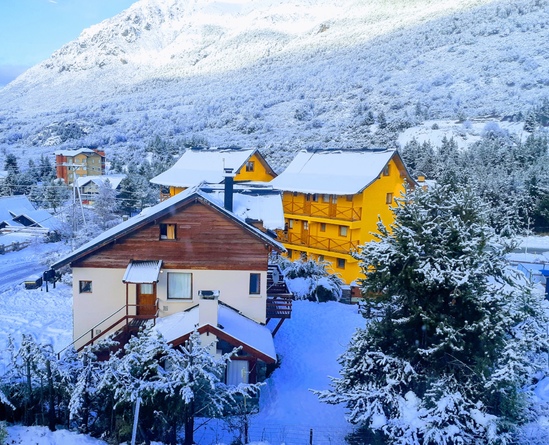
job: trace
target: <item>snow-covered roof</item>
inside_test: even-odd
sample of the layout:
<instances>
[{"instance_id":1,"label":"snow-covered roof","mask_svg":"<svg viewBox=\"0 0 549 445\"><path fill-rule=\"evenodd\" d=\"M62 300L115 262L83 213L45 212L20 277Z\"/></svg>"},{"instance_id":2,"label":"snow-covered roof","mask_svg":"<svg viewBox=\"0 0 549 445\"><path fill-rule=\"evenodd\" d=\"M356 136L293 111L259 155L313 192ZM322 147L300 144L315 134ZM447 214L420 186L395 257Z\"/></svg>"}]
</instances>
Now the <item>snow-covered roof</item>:
<instances>
[{"instance_id":1,"label":"snow-covered roof","mask_svg":"<svg viewBox=\"0 0 549 445\"><path fill-rule=\"evenodd\" d=\"M15 217L22 214L30 212L35 211L35 207L33 205L28 199L26 195L16 195L14 196L0 197L0 220L11 220Z\"/></svg>"},{"instance_id":2,"label":"snow-covered roof","mask_svg":"<svg viewBox=\"0 0 549 445\"><path fill-rule=\"evenodd\" d=\"M19 214L18 216L23 216L30 220L34 221L36 226L51 230L62 229L63 224L58 218L51 214L47 211L42 209L37 209L39 210L26 211Z\"/></svg>"},{"instance_id":3,"label":"snow-covered roof","mask_svg":"<svg viewBox=\"0 0 549 445\"><path fill-rule=\"evenodd\" d=\"M152 183L161 185L181 187L189 187L200 184L202 182L215 183L219 183L224 180L224 168L231 168L235 174L256 151L255 149L223 149L193 150L189 149L182 156L170 169L151 179Z\"/></svg>"},{"instance_id":4,"label":"snow-covered roof","mask_svg":"<svg viewBox=\"0 0 549 445\"><path fill-rule=\"evenodd\" d=\"M126 174L115 174L111 175L89 176L81 176L77 177L75 186L82 187L86 185L91 182L95 183L98 187L104 184L107 179L110 182L112 189L116 189L120 184L122 180L126 178Z\"/></svg>"},{"instance_id":5,"label":"snow-covered roof","mask_svg":"<svg viewBox=\"0 0 549 445\"><path fill-rule=\"evenodd\" d=\"M276 362L276 352L272 335L268 328L242 315L235 310L220 303L218 309L218 324L217 328L225 334L230 336L234 341L234 346L243 346L245 351L247 347L253 350L258 351L267 356L274 362ZM175 314L157 319L155 328L160 332L167 341L171 342L185 336L202 327L199 324L199 316L200 304L187 311Z\"/></svg>"},{"instance_id":6,"label":"snow-covered roof","mask_svg":"<svg viewBox=\"0 0 549 445\"><path fill-rule=\"evenodd\" d=\"M269 230L284 229L284 218L283 207L281 193L271 189L247 187L243 187L235 185L233 197L233 213L245 220L247 219L261 221L264 228ZM224 189L221 187L206 188L204 192L211 200L221 206L223 206L224 200Z\"/></svg>"},{"instance_id":7,"label":"snow-covered roof","mask_svg":"<svg viewBox=\"0 0 549 445\"><path fill-rule=\"evenodd\" d=\"M98 153L91 149L87 148L79 148L81 149L71 150L59 150L54 152L55 155L59 155L67 157L72 157L76 156L80 154L94 154L99 155Z\"/></svg>"},{"instance_id":8,"label":"snow-covered roof","mask_svg":"<svg viewBox=\"0 0 549 445\"><path fill-rule=\"evenodd\" d=\"M247 230L259 238L264 242L281 251L285 251L284 246L258 229L247 223L241 218L225 209L214 201L197 187L192 187L152 207L143 209L141 213L131 218L104 232L61 259L55 263L50 267L57 269L115 240L128 234L148 223L169 214L175 209L195 199L207 202L214 208L240 224Z\"/></svg>"},{"instance_id":9,"label":"snow-covered roof","mask_svg":"<svg viewBox=\"0 0 549 445\"><path fill-rule=\"evenodd\" d=\"M148 284L158 282L160 271L162 264L162 260L154 260L152 261L131 261L127 267L123 279L122 278L123 283L150 283Z\"/></svg>"},{"instance_id":10,"label":"snow-covered roof","mask_svg":"<svg viewBox=\"0 0 549 445\"><path fill-rule=\"evenodd\" d=\"M348 195L358 193L378 178L387 164L397 152L390 150L361 150L351 151L328 150L314 152L300 151L284 171L270 182L273 188L285 191L293 191L302 193L321 194Z\"/></svg>"}]
</instances>

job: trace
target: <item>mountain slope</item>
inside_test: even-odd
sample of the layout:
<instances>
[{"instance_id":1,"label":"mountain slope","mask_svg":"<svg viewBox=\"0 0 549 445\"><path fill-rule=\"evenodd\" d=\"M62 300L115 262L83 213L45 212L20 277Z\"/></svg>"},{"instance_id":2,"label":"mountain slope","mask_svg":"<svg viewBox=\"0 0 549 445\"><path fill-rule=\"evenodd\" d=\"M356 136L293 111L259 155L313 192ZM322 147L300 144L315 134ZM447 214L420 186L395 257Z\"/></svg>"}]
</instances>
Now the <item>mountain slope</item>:
<instances>
[{"instance_id":1,"label":"mountain slope","mask_svg":"<svg viewBox=\"0 0 549 445\"><path fill-rule=\"evenodd\" d=\"M326 0L193 1L165 0L141 0L119 15L84 31L82 35L0 91L0 142L12 148L44 147L44 140L62 140L61 146L99 145L111 150L123 150L131 144L141 146L155 135L167 138L202 139L213 145L261 146L270 151L293 151L302 147L355 147L373 143L368 113L384 112L389 119L412 123L427 118L468 118L488 114L511 115L526 111L546 94L549 78L549 48L540 43L549 38L549 1L543 0L494 1L490 0L430 1L346 0L335 6ZM76 121L85 136L51 139L40 137L48 127Z\"/></svg>"}]
</instances>

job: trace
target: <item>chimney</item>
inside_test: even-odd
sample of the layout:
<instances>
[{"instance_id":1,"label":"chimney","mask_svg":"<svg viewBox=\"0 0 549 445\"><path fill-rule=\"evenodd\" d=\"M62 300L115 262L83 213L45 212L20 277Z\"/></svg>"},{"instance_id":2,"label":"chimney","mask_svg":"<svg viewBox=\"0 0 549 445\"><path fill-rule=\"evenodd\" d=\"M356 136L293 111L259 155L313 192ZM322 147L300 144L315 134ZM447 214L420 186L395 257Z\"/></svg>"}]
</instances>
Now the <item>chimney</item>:
<instances>
[{"instance_id":1,"label":"chimney","mask_svg":"<svg viewBox=\"0 0 549 445\"><path fill-rule=\"evenodd\" d=\"M198 293L200 299L199 302L199 326L204 326L202 325L209 324L213 326L213 327L217 327L218 321L218 306L219 290L199 290Z\"/></svg>"},{"instance_id":2,"label":"chimney","mask_svg":"<svg viewBox=\"0 0 549 445\"><path fill-rule=\"evenodd\" d=\"M224 190L224 208L229 211L233 212L233 201L234 183L234 179L235 175L232 168L224 168L225 177L224 184L225 185Z\"/></svg>"}]
</instances>

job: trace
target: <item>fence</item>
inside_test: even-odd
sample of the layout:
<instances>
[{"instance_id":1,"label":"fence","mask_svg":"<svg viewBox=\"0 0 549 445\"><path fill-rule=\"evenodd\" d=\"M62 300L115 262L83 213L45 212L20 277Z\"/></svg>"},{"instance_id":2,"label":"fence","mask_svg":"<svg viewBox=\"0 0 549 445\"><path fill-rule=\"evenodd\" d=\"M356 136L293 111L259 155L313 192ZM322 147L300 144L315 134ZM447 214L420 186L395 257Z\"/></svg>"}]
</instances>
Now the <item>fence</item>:
<instances>
[{"instance_id":1,"label":"fence","mask_svg":"<svg viewBox=\"0 0 549 445\"><path fill-rule=\"evenodd\" d=\"M260 442L272 445L348 445L344 438L353 431L352 427L307 426L301 425L282 425L274 423L258 422L251 421L248 430L248 443ZM228 425L221 422L209 422L195 432L195 442L201 445L214 445L220 443L239 443L239 438L243 440L243 433L236 428L229 430Z\"/></svg>"},{"instance_id":2,"label":"fence","mask_svg":"<svg viewBox=\"0 0 549 445\"><path fill-rule=\"evenodd\" d=\"M10 244L0 244L0 254L4 254L8 252L12 252L21 250L29 245L30 245L30 241L27 241L23 242L13 242Z\"/></svg>"}]
</instances>

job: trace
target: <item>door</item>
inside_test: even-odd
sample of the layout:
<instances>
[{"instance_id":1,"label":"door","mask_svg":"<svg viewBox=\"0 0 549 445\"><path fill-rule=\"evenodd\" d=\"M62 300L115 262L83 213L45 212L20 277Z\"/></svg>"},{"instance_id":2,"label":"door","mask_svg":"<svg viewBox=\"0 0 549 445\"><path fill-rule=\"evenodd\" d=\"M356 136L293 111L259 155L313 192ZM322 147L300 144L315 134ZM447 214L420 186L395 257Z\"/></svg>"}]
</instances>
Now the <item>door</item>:
<instances>
[{"instance_id":1,"label":"door","mask_svg":"<svg viewBox=\"0 0 549 445\"><path fill-rule=\"evenodd\" d=\"M136 314L142 316L154 316L156 313L156 284L143 283L141 284L137 284L137 295L136 302L137 306L136 310Z\"/></svg>"},{"instance_id":2,"label":"door","mask_svg":"<svg viewBox=\"0 0 549 445\"><path fill-rule=\"evenodd\" d=\"M302 222L301 243L304 245L308 245L309 243L309 225L308 221L302 221Z\"/></svg>"}]
</instances>

